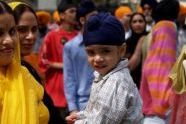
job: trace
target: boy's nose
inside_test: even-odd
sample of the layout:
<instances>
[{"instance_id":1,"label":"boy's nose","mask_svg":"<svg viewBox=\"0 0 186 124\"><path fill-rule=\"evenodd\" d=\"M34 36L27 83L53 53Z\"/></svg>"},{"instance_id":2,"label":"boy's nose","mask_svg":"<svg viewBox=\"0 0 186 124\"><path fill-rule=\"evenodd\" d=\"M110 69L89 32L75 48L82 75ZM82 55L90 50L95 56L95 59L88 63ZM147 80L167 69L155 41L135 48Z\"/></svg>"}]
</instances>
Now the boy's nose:
<instances>
[{"instance_id":1,"label":"boy's nose","mask_svg":"<svg viewBox=\"0 0 186 124\"><path fill-rule=\"evenodd\" d=\"M95 61L98 62L102 62L103 61L103 57L99 55L96 55L95 57Z\"/></svg>"}]
</instances>

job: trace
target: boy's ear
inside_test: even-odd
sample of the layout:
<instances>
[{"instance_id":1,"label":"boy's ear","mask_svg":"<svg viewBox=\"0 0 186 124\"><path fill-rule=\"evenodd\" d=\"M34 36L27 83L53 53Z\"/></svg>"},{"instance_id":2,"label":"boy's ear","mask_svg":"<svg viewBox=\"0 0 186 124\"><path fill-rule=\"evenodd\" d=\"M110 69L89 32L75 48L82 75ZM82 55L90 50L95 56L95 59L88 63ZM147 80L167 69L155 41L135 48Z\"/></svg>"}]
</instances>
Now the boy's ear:
<instances>
[{"instance_id":1,"label":"boy's ear","mask_svg":"<svg viewBox=\"0 0 186 124\"><path fill-rule=\"evenodd\" d=\"M126 51L126 47L127 47L126 43L123 43L120 48L120 54L122 59L125 55Z\"/></svg>"},{"instance_id":2,"label":"boy's ear","mask_svg":"<svg viewBox=\"0 0 186 124\"><path fill-rule=\"evenodd\" d=\"M59 15L61 20L64 20L65 16L65 15L62 11Z\"/></svg>"},{"instance_id":3,"label":"boy's ear","mask_svg":"<svg viewBox=\"0 0 186 124\"><path fill-rule=\"evenodd\" d=\"M81 25L84 25L86 20L85 21L85 17L80 17L79 22L80 20Z\"/></svg>"}]
</instances>

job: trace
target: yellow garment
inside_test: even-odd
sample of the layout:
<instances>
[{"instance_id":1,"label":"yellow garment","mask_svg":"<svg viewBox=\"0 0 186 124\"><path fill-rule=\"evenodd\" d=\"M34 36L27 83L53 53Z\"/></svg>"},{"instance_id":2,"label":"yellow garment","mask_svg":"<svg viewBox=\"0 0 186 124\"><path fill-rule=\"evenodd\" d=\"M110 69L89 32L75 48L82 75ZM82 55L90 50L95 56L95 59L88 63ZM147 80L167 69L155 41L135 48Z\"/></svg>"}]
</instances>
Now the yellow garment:
<instances>
[{"instance_id":1,"label":"yellow garment","mask_svg":"<svg viewBox=\"0 0 186 124\"><path fill-rule=\"evenodd\" d=\"M182 49L181 53L178 58L176 62L173 67L169 77L172 79L172 84L173 88L176 92L177 94L181 94L186 91L185 73L184 70L183 63L182 63L184 59L185 61L186 57L186 45L184 45Z\"/></svg>"},{"instance_id":2,"label":"yellow garment","mask_svg":"<svg viewBox=\"0 0 186 124\"><path fill-rule=\"evenodd\" d=\"M53 13L53 20L56 22L60 22L60 16L58 11L56 9Z\"/></svg>"},{"instance_id":3,"label":"yellow garment","mask_svg":"<svg viewBox=\"0 0 186 124\"><path fill-rule=\"evenodd\" d=\"M26 3L20 2L11 2L7 4L12 8L13 11L18 5L23 4L28 5Z\"/></svg>"},{"instance_id":4,"label":"yellow garment","mask_svg":"<svg viewBox=\"0 0 186 124\"><path fill-rule=\"evenodd\" d=\"M47 109L44 105L42 101L44 91L42 87L32 76L25 67L21 66L20 55L20 51L19 42L17 42L17 45L15 50L15 54L13 58L12 63L9 64L7 68L6 75L4 76L1 71L0 74L0 124L47 124L48 122L49 117L49 113Z\"/></svg>"}]
</instances>

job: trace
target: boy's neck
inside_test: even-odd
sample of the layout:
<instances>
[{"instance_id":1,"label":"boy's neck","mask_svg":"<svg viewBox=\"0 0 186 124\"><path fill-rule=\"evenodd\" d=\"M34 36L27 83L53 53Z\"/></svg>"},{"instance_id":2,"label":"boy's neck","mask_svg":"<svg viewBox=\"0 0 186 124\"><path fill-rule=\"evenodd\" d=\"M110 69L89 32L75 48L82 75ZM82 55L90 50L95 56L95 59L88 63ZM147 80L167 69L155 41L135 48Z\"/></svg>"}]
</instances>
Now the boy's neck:
<instances>
[{"instance_id":1,"label":"boy's neck","mask_svg":"<svg viewBox=\"0 0 186 124\"><path fill-rule=\"evenodd\" d=\"M66 31L69 31L70 32L74 30L74 26L73 25L66 22L64 22L60 25L60 29L62 29Z\"/></svg>"}]
</instances>

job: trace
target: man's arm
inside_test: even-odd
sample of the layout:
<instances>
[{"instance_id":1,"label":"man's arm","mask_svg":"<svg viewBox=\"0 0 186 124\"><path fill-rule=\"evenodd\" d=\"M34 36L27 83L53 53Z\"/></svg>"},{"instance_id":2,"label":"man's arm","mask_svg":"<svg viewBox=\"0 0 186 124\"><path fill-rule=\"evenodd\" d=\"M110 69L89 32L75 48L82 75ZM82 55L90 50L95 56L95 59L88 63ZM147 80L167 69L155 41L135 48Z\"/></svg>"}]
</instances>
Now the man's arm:
<instances>
[{"instance_id":1,"label":"man's arm","mask_svg":"<svg viewBox=\"0 0 186 124\"><path fill-rule=\"evenodd\" d=\"M67 43L64 48L63 58L64 66L63 70L64 74L64 83L65 95L67 99L69 111L71 112L75 110L78 110L77 103L77 84L76 84L77 82L75 78L73 66L73 61L71 55L72 57L71 53L71 49L72 49L68 43Z\"/></svg>"}]
</instances>

